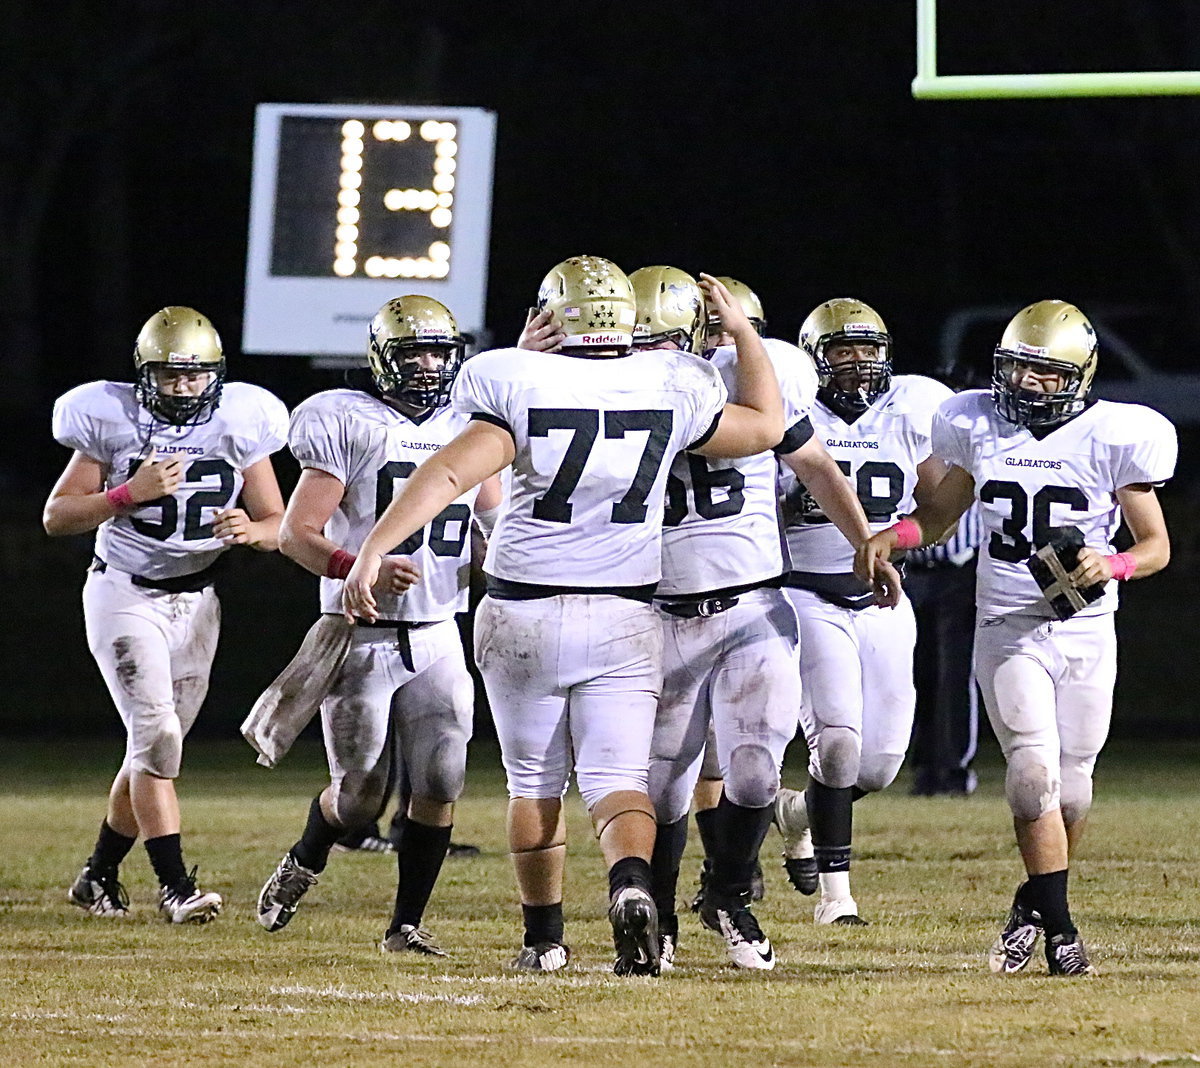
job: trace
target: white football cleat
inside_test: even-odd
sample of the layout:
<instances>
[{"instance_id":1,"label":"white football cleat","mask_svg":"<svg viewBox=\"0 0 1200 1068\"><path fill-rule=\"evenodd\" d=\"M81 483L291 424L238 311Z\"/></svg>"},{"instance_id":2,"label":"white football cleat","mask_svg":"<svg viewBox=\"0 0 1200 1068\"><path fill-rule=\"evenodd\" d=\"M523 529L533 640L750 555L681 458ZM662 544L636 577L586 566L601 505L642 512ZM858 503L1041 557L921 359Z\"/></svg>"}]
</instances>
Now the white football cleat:
<instances>
[{"instance_id":1,"label":"white football cleat","mask_svg":"<svg viewBox=\"0 0 1200 1068\"><path fill-rule=\"evenodd\" d=\"M721 936L725 943L727 957L739 968L751 970L772 970L776 964L771 944L749 907L749 894L726 898L718 897L711 889L700 912L701 923Z\"/></svg>"},{"instance_id":2,"label":"white football cleat","mask_svg":"<svg viewBox=\"0 0 1200 1068\"><path fill-rule=\"evenodd\" d=\"M204 892L197 887L195 880L195 868L182 882L174 886L164 886L160 888L158 908L161 916L166 920L174 924L192 923L197 924L207 923L218 915L221 911L223 903L221 896L214 892Z\"/></svg>"},{"instance_id":3,"label":"white football cleat","mask_svg":"<svg viewBox=\"0 0 1200 1068\"><path fill-rule=\"evenodd\" d=\"M510 967L523 971L553 972L566 967L570 959L570 949L563 944L555 942L540 942L530 946L523 946L518 955L511 963Z\"/></svg>"},{"instance_id":4,"label":"white football cleat","mask_svg":"<svg viewBox=\"0 0 1200 1068\"><path fill-rule=\"evenodd\" d=\"M414 925L404 924L396 931L386 936L380 947L381 951L387 953L413 952L421 955L437 957L446 957L447 953L436 943L429 932Z\"/></svg>"},{"instance_id":5,"label":"white football cleat","mask_svg":"<svg viewBox=\"0 0 1200 1068\"><path fill-rule=\"evenodd\" d=\"M867 922L858 915L858 906L852 897L831 899L823 897L814 908L814 922L818 925L867 926Z\"/></svg>"},{"instance_id":6,"label":"white football cleat","mask_svg":"<svg viewBox=\"0 0 1200 1068\"><path fill-rule=\"evenodd\" d=\"M665 972L673 970L675 953L677 948L677 935L659 933L660 961L660 972Z\"/></svg>"},{"instance_id":7,"label":"white football cleat","mask_svg":"<svg viewBox=\"0 0 1200 1068\"><path fill-rule=\"evenodd\" d=\"M257 922L269 932L274 932L285 926L292 918L297 910L300 899L318 880L318 875L298 862L289 851L282 858L275 871L263 886L258 897L256 914Z\"/></svg>"},{"instance_id":8,"label":"white football cleat","mask_svg":"<svg viewBox=\"0 0 1200 1068\"><path fill-rule=\"evenodd\" d=\"M86 865L69 889L68 900L92 915L107 918L127 918L129 899L124 887L119 881L116 869L109 872L96 872Z\"/></svg>"}]
</instances>

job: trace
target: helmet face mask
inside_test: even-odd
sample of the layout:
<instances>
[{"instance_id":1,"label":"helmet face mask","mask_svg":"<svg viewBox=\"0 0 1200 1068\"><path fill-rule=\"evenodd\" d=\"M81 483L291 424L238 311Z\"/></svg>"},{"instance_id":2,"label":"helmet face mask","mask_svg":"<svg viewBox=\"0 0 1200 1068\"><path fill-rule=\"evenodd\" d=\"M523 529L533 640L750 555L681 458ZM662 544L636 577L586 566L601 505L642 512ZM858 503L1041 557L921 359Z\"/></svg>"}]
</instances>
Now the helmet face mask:
<instances>
[{"instance_id":1,"label":"helmet face mask","mask_svg":"<svg viewBox=\"0 0 1200 1068\"><path fill-rule=\"evenodd\" d=\"M819 377L819 394L828 407L839 412L860 413L890 388L892 372L891 356L892 340L881 317L865 303L851 298L836 298L819 305L807 318L801 328L799 344L813 359ZM873 355L863 351L868 347L874 347Z\"/></svg>"},{"instance_id":2,"label":"helmet face mask","mask_svg":"<svg viewBox=\"0 0 1200 1068\"><path fill-rule=\"evenodd\" d=\"M1084 410L1097 364L1098 352L1094 328L1079 309L1063 301L1049 300L1030 305L1017 314L1008 325L993 357L992 396L997 411L1008 421L1033 430L1054 428ZM1041 388L1030 388L1029 375L1045 380L1038 383Z\"/></svg>"},{"instance_id":3,"label":"helmet face mask","mask_svg":"<svg viewBox=\"0 0 1200 1068\"><path fill-rule=\"evenodd\" d=\"M377 390L386 398L422 410L440 408L449 402L451 388L461 366L466 341L458 333L456 320L446 307L432 298L418 294L392 299L380 309L371 324L368 351L368 362Z\"/></svg>"},{"instance_id":4,"label":"helmet face mask","mask_svg":"<svg viewBox=\"0 0 1200 1068\"><path fill-rule=\"evenodd\" d=\"M539 310L552 312L566 337L560 345L561 350L581 349L628 350L633 342L633 333L637 317L636 297L629 279L614 263L601 257L585 255L570 258L555 266L542 281L537 300Z\"/></svg>"},{"instance_id":5,"label":"helmet face mask","mask_svg":"<svg viewBox=\"0 0 1200 1068\"><path fill-rule=\"evenodd\" d=\"M637 320L633 334L634 347L640 349L661 348L672 341L679 350L698 354L703 351L706 338L706 318L704 297L694 279L684 271L666 266L640 268L629 276L636 299Z\"/></svg>"},{"instance_id":6,"label":"helmet face mask","mask_svg":"<svg viewBox=\"0 0 1200 1068\"><path fill-rule=\"evenodd\" d=\"M831 335L819 348L820 357L815 361L822 386L843 397L850 406L860 405L864 409L890 386L891 366L887 343L876 336L869 339L851 334Z\"/></svg>"},{"instance_id":7,"label":"helmet face mask","mask_svg":"<svg viewBox=\"0 0 1200 1068\"><path fill-rule=\"evenodd\" d=\"M203 425L211 419L219 403L225 379L225 362L220 338L207 317L189 307L169 306L159 311L144 324L135 345L135 395L139 403L157 420L175 426ZM179 376L195 377L208 374L208 380L199 392L178 392L163 388L163 384Z\"/></svg>"},{"instance_id":8,"label":"helmet face mask","mask_svg":"<svg viewBox=\"0 0 1200 1068\"><path fill-rule=\"evenodd\" d=\"M395 338L391 338L384 342L378 360L381 371L375 378L377 387L383 395L419 408L439 408L449 402L451 388L461 365L461 345L406 344ZM433 367L422 366L422 356L435 353L441 364Z\"/></svg>"}]
</instances>

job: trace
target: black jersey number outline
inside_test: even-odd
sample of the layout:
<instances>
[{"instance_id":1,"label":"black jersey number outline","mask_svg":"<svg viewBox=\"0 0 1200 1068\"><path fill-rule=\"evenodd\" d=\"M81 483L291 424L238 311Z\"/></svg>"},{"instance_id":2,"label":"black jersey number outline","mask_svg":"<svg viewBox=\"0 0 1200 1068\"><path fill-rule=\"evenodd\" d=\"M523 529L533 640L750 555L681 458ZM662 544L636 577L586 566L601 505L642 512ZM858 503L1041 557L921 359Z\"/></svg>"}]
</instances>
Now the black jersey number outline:
<instances>
[{"instance_id":1,"label":"black jersey number outline","mask_svg":"<svg viewBox=\"0 0 1200 1068\"><path fill-rule=\"evenodd\" d=\"M468 536L472 514L470 506L462 503L452 503L435 516L428 526L428 542L433 555L448 558L456 558L461 555ZM387 461L377 473L375 519L381 517L391 502L396 491L395 482L411 476L418 466L413 461ZM387 555L412 555L424 544L427 528L421 528L407 538ZM450 523L459 523L457 537L447 537L447 530Z\"/></svg>"},{"instance_id":2,"label":"black jersey number outline","mask_svg":"<svg viewBox=\"0 0 1200 1068\"><path fill-rule=\"evenodd\" d=\"M599 435L600 411L593 409L533 408L528 411L528 433L530 438L548 437L551 430L570 430L572 434L559 467L545 493L533 502L533 518L560 523L570 523L573 509L569 498L579 484L584 468ZM638 409L604 412L604 438L621 440L628 432L648 431L647 439L632 482L622 498L613 504L611 518L612 523L633 524L645 522L648 514L647 499L661 467L673 426L673 412L669 410Z\"/></svg>"},{"instance_id":3,"label":"black jersey number outline","mask_svg":"<svg viewBox=\"0 0 1200 1068\"><path fill-rule=\"evenodd\" d=\"M189 483L203 480L207 477L218 476L220 481L219 487L194 489L186 499L182 540L187 541L209 540L213 537L212 521L203 522L202 510L206 507L219 510L231 507L234 503L235 472L225 459L213 458L193 461L186 469L183 481ZM179 500L172 494L139 504L138 509L156 507L161 509L160 518L156 521L130 515L130 523L139 533L156 540L166 540L176 531L179 521ZM128 477L132 478L144 460L133 459L129 466Z\"/></svg>"},{"instance_id":4,"label":"black jersey number outline","mask_svg":"<svg viewBox=\"0 0 1200 1068\"><path fill-rule=\"evenodd\" d=\"M895 516L896 510L904 494L904 471L895 463L890 461L870 460L864 462L855 474L850 460L835 460L839 470L854 483L855 492L869 522L888 522ZM823 512L807 513L807 509L819 507L805 488L802 499L806 513L801 516L800 522L814 525L832 522ZM887 490L881 495L875 493L875 479L887 479Z\"/></svg>"},{"instance_id":5,"label":"black jersey number outline","mask_svg":"<svg viewBox=\"0 0 1200 1068\"><path fill-rule=\"evenodd\" d=\"M744 490L745 476L734 467L712 468L706 459L692 453L684 453L691 481L693 502L697 515L706 520L723 518L740 514L745 504ZM688 513L688 485L672 473L667 481L667 501L664 519L665 526L681 525ZM713 491L717 489L724 489L727 495L724 500L714 501Z\"/></svg>"},{"instance_id":6,"label":"black jersey number outline","mask_svg":"<svg viewBox=\"0 0 1200 1068\"><path fill-rule=\"evenodd\" d=\"M1036 548L1047 544L1054 528L1051 523L1051 505L1056 504L1068 505L1072 511L1085 511L1089 503L1085 494L1079 487L1044 486L1032 496L1032 542L1025 533L1030 511L1030 498L1027 490L1019 483L1005 480L989 480L979 490L980 501L988 505L1002 500L1010 502L1009 515L1001 521L1001 531L992 531L987 549L993 558L1009 562L1025 562Z\"/></svg>"}]
</instances>

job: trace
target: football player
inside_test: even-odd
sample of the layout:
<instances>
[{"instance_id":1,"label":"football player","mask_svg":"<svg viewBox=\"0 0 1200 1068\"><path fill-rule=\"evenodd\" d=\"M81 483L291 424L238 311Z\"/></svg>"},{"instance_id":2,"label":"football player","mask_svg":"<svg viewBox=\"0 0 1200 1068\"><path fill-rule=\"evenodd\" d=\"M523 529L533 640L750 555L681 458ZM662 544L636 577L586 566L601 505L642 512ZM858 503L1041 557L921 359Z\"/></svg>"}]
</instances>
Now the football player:
<instances>
[{"instance_id":1,"label":"football player","mask_svg":"<svg viewBox=\"0 0 1200 1068\"><path fill-rule=\"evenodd\" d=\"M1109 727L1116 668L1113 616L1117 603L1117 582L1155 574L1169 562L1169 538L1154 488L1172 476L1177 454L1175 430L1162 415L1144 406L1096 400L1089 395L1098 359L1097 337L1087 317L1074 305L1048 299L1025 307L1009 322L996 349L991 390L964 391L942 405L933 423L933 448L951 467L931 499L871 540L859 553L855 566L864 581L895 550L934 542L978 499L985 528L977 579L976 669L989 717L1007 761L1006 792L1027 877L1017 890L1008 920L989 953L991 970L1010 974L1026 968L1042 931L1050 974L1087 975L1094 971L1070 913L1067 892L1069 860L1079 842L1092 797L1092 772ZM1031 572L1049 550L1060 576L1045 593ZM1127 552L1113 552L1112 540L1123 519L1134 540ZM1066 564L1052 549L1074 537Z\"/></svg>"},{"instance_id":2,"label":"football player","mask_svg":"<svg viewBox=\"0 0 1200 1068\"><path fill-rule=\"evenodd\" d=\"M807 416L818 382L810 359L792 346L770 340L763 342L780 384L787 432L773 448L732 460L712 461L688 452L675 456L668 479L662 578L655 596L664 629L664 683L655 724L648 784L659 824L652 863L662 966L671 967L679 937L675 901L680 861L686 841L688 801L697 785L710 728L720 786L708 843L712 855L699 912L702 923L723 937L730 961L746 969L773 969L775 955L749 906L759 849L770 823L784 750L796 732L800 705L796 617L778 582L785 570L776 493L776 454L784 456L846 533L848 552L871 534L857 497L814 433ZM709 330L703 295L690 276L672 267L647 267L631 275L639 309L634 348L703 351ZM736 351L722 326L708 355L732 397L737 398Z\"/></svg>"},{"instance_id":3,"label":"football player","mask_svg":"<svg viewBox=\"0 0 1200 1068\"><path fill-rule=\"evenodd\" d=\"M223 554L230 546L245 544L262 551L275 550L283 505L270 457L286 440L287 411L276 397L253 385L228 382L221 340L207 317L188 307L172 306L159 311L143 325L134 347L135 383L98 381L79 386L57 400L53 415L54 438L74 451L45 506L43 523L50 536L75 535L96 529L95 553L83 591L86 637L128 734L126 754L112 787L94 851L70 889L68 900L95 916L125 917L129 901L119 878L119 865L141 836L160 885L158 908L168 922L204 923L221 912L221 895L201 890L184 863L180 842L181 822L174 782L180 771L183 742L204 700L219 629L219 603L212 584Z\"/></svg>"},{"instance_id":4,"label":"football player","mask_svg":"<svg viewBox=\"0 0 1200 1068\"><path fill-rule=\"evenodd\" d=\"M387 803L393 780L393 731L410 798L396 850L398 871L394 913L382 943L383 951L446 955L420 923L449 847L454 805L464 786L467 743L471 734L474 692L455 619L467 607L472 515L499 505L498 480L489 479L481 489L467 488L388 551L378 571L375 618L359 620L320 712L331 781L311 803L303 833L285 855L259 894L257 918L268 931L278 931L292 919L303 894L316 883L338 838L374 823ZM321 578L321 608L330 627L342 627L340 591L361 544L396 492L436 450L456 437L469 421L449 407L450 390L462 364L464 341L448 308L427 296L409 295L387 301L370 324L367 373L352 388L320 392L294 410L288 442L303 471L282 523L281 551Z\"/></svg>"},{"instance_id":5,"label":"football player","mask_svg":"<svg viewBox=\"0 0 1200 1068\"><path fill-rule=\"evenodd\" d=\"M916 637L915 617L907 597L884 609L854 573L854 549L836 529L800 473L782 472L781 483L792 567L785 584L800 621L803 726L810 753L810 783L804 792L781 790L775 815L792 858L814 851L815 859L790 866L789 874L801 892L822 891L814 913L817 924L863 924L849 887L853 800L889 786L899 771L910 738L915 708L912 661ZM944 475L945 465L931 453L930 429L934 411L952 392L936 380L916 375L892 375L891 337L878 313L861 301L838 297L818 305L801 326L800 345L812 357L821 381L810 416L816 433L856 492L873 530L881 529L928 495Z\"/></svg>"},{"instance_id":6,"label":"football player","mask_svg":"<svg viewBox=\"0 0 1200 1068\"><path fill-rule=\"evenodd\" d=\"M661 573L661 537L668 463L682 449L713 456L756 453L779 441L785 430L777 383L757 334L719 282L705 280L738 343L740 405L726 405L726 390L714 367L686 352L630 352L637 310L630 282L614 263L595 257L575 257L556 266L542 282L537 303L552 313L563 337L557 353L505 348L473 358L455 383L454 407L471 418L470 426L417 472L368 537L346 583L344 601L348 614L374 619L380 612L371 591L379 572L380 553L418 528L457 494L512 463L512 482L485 559L488 591L476 614L475 645L500 740L510 793L509 834L525 916L525 944L514 964L522 969L555 970L567 962L562 916L562 800L573 765L608 867L616 974L658 974L660 950L649 863L655 835L654 811L646 792L650 742L661 681L662 631L651 600Z\"/></svg>"}]
</instances>

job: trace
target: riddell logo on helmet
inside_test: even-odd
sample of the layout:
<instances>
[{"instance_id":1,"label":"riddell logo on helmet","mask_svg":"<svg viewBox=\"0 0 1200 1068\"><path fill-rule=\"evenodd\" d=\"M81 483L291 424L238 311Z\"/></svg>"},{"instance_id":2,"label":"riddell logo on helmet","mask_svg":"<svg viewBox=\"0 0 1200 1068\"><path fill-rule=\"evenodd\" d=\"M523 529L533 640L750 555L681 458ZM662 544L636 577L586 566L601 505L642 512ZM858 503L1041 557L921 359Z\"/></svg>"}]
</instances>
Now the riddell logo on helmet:
<instances>
[{"instance_id":1,"label":"riddell logo on helmet","mask_svg":"<svg viewBox=\"0 0 1200 1068\"><path fill-rule=\"evenodd\" d=\"M577 339L579 344L590 345L624 345L629 343L629 335L613 332L606 333L594 333L579 335Z\"/></svg>"}]
</instances>

